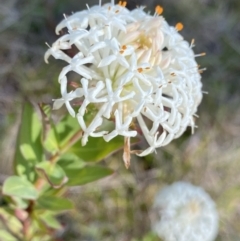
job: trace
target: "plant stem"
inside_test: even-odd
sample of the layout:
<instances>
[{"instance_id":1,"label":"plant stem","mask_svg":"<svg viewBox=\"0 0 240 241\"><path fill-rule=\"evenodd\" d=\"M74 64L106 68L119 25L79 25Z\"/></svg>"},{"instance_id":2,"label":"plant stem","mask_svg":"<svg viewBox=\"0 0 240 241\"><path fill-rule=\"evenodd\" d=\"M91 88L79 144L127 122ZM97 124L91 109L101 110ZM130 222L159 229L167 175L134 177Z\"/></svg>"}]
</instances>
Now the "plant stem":
<instances>
[{"instance_id":1,"label":"plant stem","mask_svg":"<svg viewBox=\"0 0 240 241\"><path fill-rule=\"evenodd\" d=\"M62 146L59 151L49 158L49 161L52 163L56 163L61 155L68 151L82 136L82 130L80 130L74 134L65 145Z\"/></svg>"}]
</instances>

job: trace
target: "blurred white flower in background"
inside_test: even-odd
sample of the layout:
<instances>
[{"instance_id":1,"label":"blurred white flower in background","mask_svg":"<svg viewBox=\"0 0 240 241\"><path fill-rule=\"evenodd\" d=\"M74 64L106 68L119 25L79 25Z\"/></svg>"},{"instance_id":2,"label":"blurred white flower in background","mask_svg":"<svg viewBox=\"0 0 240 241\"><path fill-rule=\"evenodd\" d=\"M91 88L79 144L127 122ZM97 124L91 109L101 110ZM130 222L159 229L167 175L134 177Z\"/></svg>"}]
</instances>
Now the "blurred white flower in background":
<instances>
[{"instance_id":1,"label":"blurred white flower in background","mask_svg":"<svg viewBox=\"0 0 240 241\"><path fill-rule=\"evenodd\" d=\"M164 188L156 195L151 215L152 229L156 233L165 241L212 241L216 238L218 230L218 215L215 204L208 194L200 187L193 186L192 184L184 182L177 182Z\"/></svg>"},{"instance_id":2,"label":"blurred white flower in background","mask_svg":"<svg viewBox=\"0 0 240 241\"><path fill-rule=\"evenodd\" d=\"M100 1L98 5L68 16L55 28L57 34L67 28L67 33L59 38L49 49L44 56L47 63L50 55L57 59L67 61L67 66L63 68L59 76L59 81L61 88L62 98L54 101L54 109L60 108L64 103L71 115L77 118L80 125L84 132L81 145L86 145L89 136L102 137L108 142L119 134L125 137L125 148L124 158L126 166L129 166L130 154L130 137L136 137L138 133L144 136L149 146L145 151L131 151L142 157L153 152L157 148L166 145L174 139L178 137L186 130L187 126L191 126L193 131L195 126L193 117L202 98L201 86L202 87L199 67L195 60L196 56L192 50L194 41L189 45L179 33L183 26L180 22L174 27L169 26L161 14L163 10L161 6L156 7L153 17L143 11L143 6L131 11L125 8L126 2L121 1L116 5L112 2L103 6ZM79 83L75 83L75 89L68 90L67 80L68 73L73 71L79 75ZM99 111L90 123L86 123L83 116L93 104ZM115 121L115 128L111 131L102 129L102 125L105 119ZM77 53L71 57L67 54L67 50L77 48ZM71 108L74 102L81 103L79 109Z\"/></svg>"}]
</instances>

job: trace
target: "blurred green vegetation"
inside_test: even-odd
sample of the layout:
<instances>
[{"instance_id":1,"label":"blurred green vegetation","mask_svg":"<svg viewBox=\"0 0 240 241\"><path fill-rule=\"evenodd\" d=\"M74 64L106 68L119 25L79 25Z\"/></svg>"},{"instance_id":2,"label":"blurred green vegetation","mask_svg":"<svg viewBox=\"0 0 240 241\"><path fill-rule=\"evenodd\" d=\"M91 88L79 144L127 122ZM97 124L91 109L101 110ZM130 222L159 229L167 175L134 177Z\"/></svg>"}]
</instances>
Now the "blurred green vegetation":
<instances>
[{"instance_id":1,"label":"blurred green vegetation","mask_svg":"<svg viewBox=\"0 0 240 241\"><path fill-rule=\"evenodd\" d=\"M240 23L240 0L186 0L138 1L128 0L128 7L132 8L136 5L147 5L147 9L153 9L158 3L164 7L164 17L173 25L180 21L184 24L183 35L189 42L193 37L196 41L195 53L207 52L206 56L198 59L199 64L209 69L202 75L203 89L209 93L204 98L198 112L200 117L196 122L199 127L192 136L189 129L184 135L167 146L158 150L157 154L142 158L132 157L131 170L125 170L121 151L103 161L115 171L114 175L104 180L78 188L71 188L68 195L75 203L78 210L59 217L66 228L64 234L59 234L62 240L75 241L79 240L96 241L100 240L135 241L156 241L160 239L151 235L150 220L148 214L157 191L166 184L183 179L203 187L210 194L217 204L220 215L220 228L217 241L240 241L240 178L239 174L240 166L240 109L239 105L240 97ZM22 104L27 99L36 102L51 103L53 98L59 97L59 90L57 78L62 66L61 61L55 61L51 57L49 66L43 62L43 56L47 48L45 42L53 43L56 39L55 26L63 18L62 13L70 14L84 8L86 1L90 6L98 3L98 1L51 0L47 1L41 0L2 0L0 6L0 118L0 145L1 149L0 172L0 182L10 174Z\"/></svg>"}]
</instances>

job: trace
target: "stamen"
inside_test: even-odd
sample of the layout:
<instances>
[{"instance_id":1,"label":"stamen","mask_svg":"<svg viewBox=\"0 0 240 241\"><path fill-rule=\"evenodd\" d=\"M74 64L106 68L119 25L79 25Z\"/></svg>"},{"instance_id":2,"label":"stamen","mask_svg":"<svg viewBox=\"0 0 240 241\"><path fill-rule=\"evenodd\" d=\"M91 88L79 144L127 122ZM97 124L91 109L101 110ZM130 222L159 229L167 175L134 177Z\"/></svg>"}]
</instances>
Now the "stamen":
<instances>
[{"instance_id":1,"label":"stamen","mask_svg":"<svg viewBox=\"0 0 240 241\"><path fill-rule=\"evenodd\" d=\"M127 48L126 44L125 46L124 44L119 52L121 54L125 53L124 52Z\"/></svg>"},{"instance_id":2,"label":"stamen","mask_svg":"<svg viewBox=\"0 0 240 241\"><path fill-rule=\"evenodd\" d=\"M195 45L194 46L195 40L196 39L192 39L190 46L190 48L194 47Z\"/></svg>"},{"instance_id":3,"label":"stamen","mask_svg":"<svg viewBox=\"0 0 240 241\"><path fill-rule=\"evenodd\" d=\"M163 8L159 5L158 4L155 8L155 14L157 15L161 15L163 11Z\"/></svg>"},{"instance_id":4,"label":"stamen","mask_svg":"<svg viewBox=\"0 0 240 241\"><path fill-rule=\"evenodd\" d=\"M178 23L177 23L175 27L177 31L181 31L183 28L184 27L182 23L180 22Z\"/></svg>"},{"instance_id":5,"label":"stamen","mask_svg":"<svg viewBox=\"0 0 240 241\"><path fill-rule=\"evenodd\" d=\"M197 54L196 53L195 57L205 56L206 54L204 51L203 53Z\"/></svg>"},{"instance_id":6,"label":"stamen","mask_svg":"<svg viewBox=\"0 0 240 241\"><path fill-rule=\"evenodd\" d=\"M65 13L63 15L66 20L67 20L67 17Z\"/></svg>"},{"instance_id":7,"label":"stamen","mask_svg":"<svg viewBox=\"0 0 240 241\"><path fill-rule=\"evenodd\" d=\"M143 68L138 68L137 70L140 74L143 70Z\"/></svg>"},{"instance_id":8,"label":"stamen","mask_svg":"<svg viewBox=\"0 0 240 241\"><path fill-rule=\"evenodd\" d=\"M46 41L45 43L50 49L51 47Z\"/></svg>"},{"instance_id":9,"label":"stamen","mask_svg":"<svg viewBox=\"0 0 240 241\"><path fill-rule=\"evenodd\" d=\"M119 1L118 5L123 6L121 7L126 7L127 3L126 1Z\"/></svg>"},{"instance_id":10,"label":"stamen","mask_svg":"<svg viewBox=\"0 0 240 241\"><path fill-rule=\"evenodd\" d=\"M207 70L207 68L201 68L203 69L199 69L198 71L200 74Z\"/></svg>"}]
</instances>

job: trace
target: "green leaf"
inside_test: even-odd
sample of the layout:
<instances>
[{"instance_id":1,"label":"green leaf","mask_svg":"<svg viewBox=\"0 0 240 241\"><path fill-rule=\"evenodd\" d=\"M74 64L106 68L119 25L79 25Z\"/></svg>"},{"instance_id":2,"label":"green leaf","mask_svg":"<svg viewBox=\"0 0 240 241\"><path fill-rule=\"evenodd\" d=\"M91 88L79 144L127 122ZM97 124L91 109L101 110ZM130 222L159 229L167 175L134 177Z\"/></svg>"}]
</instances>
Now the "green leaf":
<instances>
[{"instance_id":1,"label":"green leaf","mask_svg":"<svg viewBox=\"0 0 240 241\"><path fill-rule=\"evenodd\" d=\"M42 161L43 157L43 151L41 141L41 131L42 125L39 117L30 103L26 103L23 110L20 129L19 130L16 146L16 149L14 161L15 173L20 176L26 176L30 181L34 181L36 177L34 170L34 164Z\"/></svg>"},{"instance_id":2,"label":"green leaf","mask_svg":"<svg viewBox=\"0 0 240 241\"><path fill-rule=\"evenodd\" d=\"M36 166L36 169L39 175L46 179L52 187L57 188L59 188L63 186L68 180L68 179L64 171L58 164L49 162L50 161L44 161L40 163L39 162Z\"/></svg>"},{"instance_id":3,"label":"green leaf","mask_svg":"<svg viewBox=\"0 0 240 241\"><path fill-rule=\"evenodd\" d=\"M61 156L59 160L58 159L58 163L64 170L67 169L79 169L85 166L86 164L83 160L76 155L72 153L66 153L62 155Z\"/></svg>"},{"instance_id":4,"label":"green leaf","mask_svg":"<svg viewBox=\"0 0 240 241\"><path fill-rule=\"evenodd\" d=\"M37 208L53 211L60 211L69 210L74 208L73 204L70 200L58 197L43 195L37 201Z\"/></svg>"},{"instance_id":5,"label":"green leaf","mask_svg":"<svg viewBox=\"0 0 240 241\"><path fill-rule=\"evenodd\" d=\"M20 146L20 150L22 155L27 161L31 161L36 162L34 161L38 158L37 157L35 153L34 150L31 146L31 145L25 143L21 145Z\"/></svg>"},{"instance_id":6,"label":"green leaf","mask_svg":"<svg viewBox=\"0 0 240 241\"><path fill-rule=\"evenodd\" d=\"M18 239L13 236L8 232L5 230L1 230L0 228L0 240L9 241L18 241Z\"/></svg>"},{"instance_id":7,"label":"green leaf","mask_svg":"<svg viewBox=\"0 0 240 241\"><path fill-rule=\"evenodd\" d=\"M86 166L82 168L78 169L65 169L65 171L69 179L68 183L66 184L69 186L73 186L82 185L105 177L112 174L114 170L100 166L95 166L97 165L94 166Z\"/></svg>"},{"instance_id":8,"label":"green leaf","mask_svg":"<svg viewBox=\"0 0 240 241\"><path fill-rule=\"evenodd\" d=\"M66 143L70 142L69 141L74 135L76 133L81 129L77 120L77 119L72 117L71 115L67 114L56 126L56 131L58 134L58 139L59 137L61 147L63 147Z\"/></svg>"},{"instance_id":9,"label":"green leaf","mask_svg":"<svg viewBox=\"0 0 240 241\"><path fill-rule=\"evenodd\" d=\"M66 174L68 178L67 186L71 186L80 185L90 182L94 181L112 174L113 170L106 168L102 166L94 165L95 166L86 165L86 162L83 162L79 157L74 154L66 153L59 159L58 164L62 167Z\"/></svg>"},{"instance_id":10,"label":"green leaf","mask_svg":"<svg viewBox=\"0 0 240 241\"><path fill-rule=\"evenodd\" d=\"M88 143L84 146L82 146L80 142L78 142L71 148L70 148L69 152L71 152L78 156L85 161L90 162L96 162L101 160L105 158L111 154L112 153L122 148L124 144L124 138L121 136L117 136L112 140L108 142L107 142L102 138L96 138L90 137Z\"/></svg>"},{"instance_id":11,"label":"green leaf","mask_svg":"<svg viewBox=\"0 0 240 241\"><path fill-rule=\"evenodd\" d=\"M5 224L7 224L9 228L10 228L12 232L14 232L18 233L22 228L22 224L15 216L15 214L13 210L7 207L5 208L0 207L0 217L1 215L0 223L0 225L2 220Z\"/></svg>"},{"instance_id":12,"label":"green leaf","mask_svg":"<svg viewBox=\"0 0 240 241\"><path fill-rule=\"evenodd\" d=\"M57 134L55 129L54 124L51 124L51 128L47 134L46 138L43 142L44 148L49 152L53 154L54 154L60 150L58 140Z\"/></svg>"},{"instance_id":13,"label":"green leaf","mask_svg":"<svg viewBox=\"0 0 240 241\"><path fill-rule=\"evenodd\" d=\"M15 196L13 197L12 195L12 199L14 203L13 205L12 205L14 209L16 208L21 209L25 209L27 208L29 204L29 200L23 199Z\"/></svg>"},{"instance_id":14,"label":"green leaf","mask_svg":"<svg viewBox=\"0 0 240 241\"><path fill-rule=\"evenodd\" d=\"M37 215L40 219L47 227L52 228L58 230L62 228L62 226L59 222L55 217L54 214L55 216L55 214L49 211L44 211L46 212Z\"/></svg>"},{"instance_id":15,"label":"green leaf","mask_svg":"<svg viewBox=\"0 0 240 241\"><path fill-rule=\"evenodd\" d=\"M16 176L11 176L4 182L3 189L2 191L4 195L16 197L23 198L23 199L36 200L38 196L38 192L33 185L33 184L22 177Z\"/></svg>"}]
</instances>

